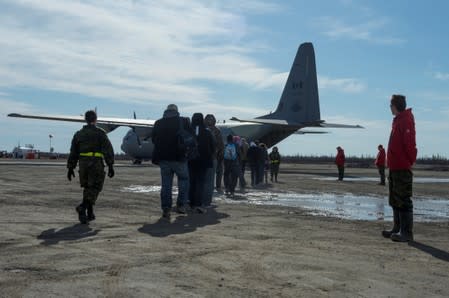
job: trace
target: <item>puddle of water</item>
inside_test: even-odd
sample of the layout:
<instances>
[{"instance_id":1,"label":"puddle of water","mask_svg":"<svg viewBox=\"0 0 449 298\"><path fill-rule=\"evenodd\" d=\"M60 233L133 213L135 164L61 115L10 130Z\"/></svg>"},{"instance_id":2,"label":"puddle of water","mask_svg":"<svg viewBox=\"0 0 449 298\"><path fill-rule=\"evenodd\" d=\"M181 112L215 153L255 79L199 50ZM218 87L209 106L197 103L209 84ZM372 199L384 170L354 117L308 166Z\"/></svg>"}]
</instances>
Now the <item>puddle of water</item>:
<instances>
[{"instance_id":1,"label":"puddle of water","mask_svg":"<svg viewBox=\"0 0 449 298\"><path fill-rule=\"evenodd\" d=\"M131 185L128 187L123 187L121 190L121 192L142 193L159 192L160 192L161 188L161 186L149 186L135 185ZM173 192L177 192L177 188L175 187L173 187Z\"/></svg>"},{"instance_id":2,"label":"puddle of water","mask_svg":"<svg viewBox=\"0 0 449 298\"><path fill-rule=\"evenodd\" d=\"M422 177L414 177L413 180L414 183L449 183L449 178L442 178ZM345 177L344 180L347 181L368 181L379 182L380 177ZM323 181L331 181L338 180L334 177L316 177L312 179Z\"/></svg>"},{"instance_id":3,"label":"puddle of water","mask_svg":"<svg viewBox=\"0 0 449 298\"><path fill-rule=\"evenodd\" d=\"M263 191L251 191L244 193L236 193L235 199L227 198L224 194L214 193L214 200L230 203L246 203L260 205L274 205L292 207L298 207L304 209L311 215L327 216L345 219L356 220L379 220L392 221L392 210L388 203L388 198L384 197L366 196L356 196L350 193L341 195L328 193L310 194L286 193L278 193ZM413 198L414 206L414 221L419 222L426 222L449 221L449 199L429 199ZM160 186L150 186L133 185L122 188L123 192L145 193L154 192L160 192ZM178 189L174 187L174 193Z\"/></svg>"}]
</instances>

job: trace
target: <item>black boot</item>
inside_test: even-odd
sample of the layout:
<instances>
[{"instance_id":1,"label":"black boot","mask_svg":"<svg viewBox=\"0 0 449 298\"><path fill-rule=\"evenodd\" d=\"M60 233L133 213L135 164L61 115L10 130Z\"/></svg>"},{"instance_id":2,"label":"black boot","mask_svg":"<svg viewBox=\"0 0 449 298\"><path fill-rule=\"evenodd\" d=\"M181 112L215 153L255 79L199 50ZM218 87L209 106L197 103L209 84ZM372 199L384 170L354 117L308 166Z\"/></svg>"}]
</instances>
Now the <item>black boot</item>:
<instances>
[{"instance_id":1,"label":"black boot","mask_svg":"<svg viewBox=\"0 0 449 298\"><path fill-rule=\"evenodd\" d=\"M84 202L82 203L76 207L76 212L77 210L79 220L81 224L87 224L86 207Z\"/></svg>"},{"instance_id":2,"label":"black boot","mask_svg":"<svg viewBox=\"0 0 449 298\"><path fill-rule=\"evenodd\" d=\"M96 218L93 210L93 206L90 202L87 206L87 219L88 221L92 221Z\"/></svg>"},{"instance_id":3,"label":"black boot","mask_svg":"<svg viewBox=\"0 0 449 298\"><path fill-rule=\"evenodd\" d=\"M382 231L382 236L386 238L390 238L392 234L398 233L400 230L400 220L399 211L397 208L393 208L393 226L392 230L389 231L387 230Z\"/></svg>"},{"instance_id":4,"label":"black boot","mask_svg":"<svg viewBox=\"0 0 449 298\"><path fill-rule=\"evenodd\" d=\"M391 235L391 240L398 242L406 242L413 241L413 212L412 210L410 211L401 211L399 212L400 220L400 232Z\"/></svg>"}]
</instances>

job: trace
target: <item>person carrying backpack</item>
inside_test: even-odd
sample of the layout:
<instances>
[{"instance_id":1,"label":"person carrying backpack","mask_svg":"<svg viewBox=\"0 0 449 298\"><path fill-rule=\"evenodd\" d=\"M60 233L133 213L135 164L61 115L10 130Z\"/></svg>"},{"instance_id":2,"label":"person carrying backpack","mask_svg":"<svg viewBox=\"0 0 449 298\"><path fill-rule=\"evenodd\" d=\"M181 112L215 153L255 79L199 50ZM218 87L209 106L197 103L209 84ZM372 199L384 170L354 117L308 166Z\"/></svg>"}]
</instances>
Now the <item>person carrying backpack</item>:
<instances>
[{"instance_id":1,"label":"person carrying backpack","mask_svg":"<svg viewBox=\"0 0 449 298\"><path fill-rule=\"evenodd\" d=\"M208 191L209 189L208 179L211 180L207 175L209 171L213 168L213 157L216 148L215 139L210 130L206 129L203 119L203 114L199 113L194 113L191 122L194 135L197 141L199 154L196 158L189 160L188 164L190 181L190 188L189 193L190 205L195 212L202 213L206 212L205 208L208 202L210 204L212 193Z\"/></svg>"},{"instance_id":2,"label":"person carrying backpack","mask_svg":"<svg viewBox=\"0 0 449 298\"><path fill-rule=\"evenodd\" d=\"M176 174L178 181L178 193L176 207L176 213L186 214L186 205L188 201L189 187L189 174L185 152L180 152L178 145L178 134L182 124L183 129L190 130L190 122L189 118L180 117L176 104L169 104L164 112L163 117L156 121L152 133L152 140L154 147L152 162L160 166L161 180L161 194L160 192L161 201L162 217L166 219L170 218L172 203L172 187L174 174Z\"/></svg>"},{"instance_id":3,"label":"person carrying backpack","mask_svg":"<svg viewBox=\"0 0 449 298\"><path fill-rule=\"evenodd\" d=\"M224 148L224 183L226 188L225 193L227 195L234 196L235 189L240 172L239 154L239 150L238 146L233 141L233 137L231 134L227 136L227 143Z\"/></svg>"}]
</instances>

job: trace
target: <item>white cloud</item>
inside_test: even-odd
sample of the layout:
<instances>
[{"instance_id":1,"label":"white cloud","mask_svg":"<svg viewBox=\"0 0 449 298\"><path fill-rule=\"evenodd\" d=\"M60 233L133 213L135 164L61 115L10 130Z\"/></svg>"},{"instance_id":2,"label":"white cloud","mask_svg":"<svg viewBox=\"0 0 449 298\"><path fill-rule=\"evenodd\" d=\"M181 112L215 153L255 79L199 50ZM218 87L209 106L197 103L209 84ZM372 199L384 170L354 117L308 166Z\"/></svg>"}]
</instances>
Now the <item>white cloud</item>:
<instances>
[{"instance_id":1,"label":"white cloud","mask_svg":"<svg viewBox=\"0 0 449 298\"><path fill-rule=\"evenodd\" d=\"M341 20L334 17L319 17L313 23L321 30L323 34L333 39L340 39L359 40L377 44L400 44L405 42L405 39L389 36L387 25L390 23L386 18L379 18L374 20L370 20L357 24L348 24Z\"/></svg>"},{"instance_id":2,"label":"white cloud","mask_svg":"<svg viewBox=\"0 0 449 298\"><path fill-rule=\"evenodd\" d=\"M365 84L358 79L350 78L330 78L326 76L318 76L318 85L320 89L326 89L337 90L341 92L348 93L358 93L362 92L367 88Z\"/></svg>"},{"instance_id":3,"label":"white cloud","mask_svg":"<svg viewBox=\"0 0 449 298\"><path fill-rule=\"evenodd\" d=\"M445 81L449 81L449 73L436 72L434 75L434 79L435 78L439 80Z\"/></svg>"},{"instance_id":4,"label":"white cloud","mask_svg":"<svg viewBox=\"0 0 449 298\"><path fill-rule=\"evenodd\" d=\"M200 82L209 81L233 83L255 88L270 86L269 82L278 74L271 69L261 66L251 57L252 49L246 46L252 42L242 44L241 39L249 34L250 29L241 10L249 9L253 13L267 13L281 8L277 4L261 1L249 1L234 7L220 1L208 2L197 0L183 2L170 0L114 1L109 2L54 0L33 1L29 0L19 0L7 4L9 13L0 19L0 86L23 86L77 93L120 101L146 103L176 98L178 102L204 102L210 98L211 92Z\"/></svg>"},{"instance_id":5,"label":"white cloud","mask_svg":"<svg viewBox=\"0 0 449 298\"><path fill-rule=\"evenodd\" d=\"M4 93L0 93L0 106L2 107L2 111L1 116L6 116L7 114L15 112L16 113L27 113L31 112L35 110L33 106L29 104L8 99L3 98L5 94Z\"/></svg>"}]
</instances>

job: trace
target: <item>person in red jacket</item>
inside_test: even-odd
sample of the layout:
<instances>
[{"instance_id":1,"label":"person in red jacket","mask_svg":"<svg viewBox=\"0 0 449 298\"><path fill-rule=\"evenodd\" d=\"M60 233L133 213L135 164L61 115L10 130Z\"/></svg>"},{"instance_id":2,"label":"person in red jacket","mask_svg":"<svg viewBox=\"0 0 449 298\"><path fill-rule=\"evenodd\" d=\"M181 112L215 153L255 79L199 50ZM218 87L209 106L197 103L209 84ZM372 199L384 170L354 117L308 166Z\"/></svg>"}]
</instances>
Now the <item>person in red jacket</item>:
<instances>
[{"instance_id":1,"label":"person in red jacket","mask_svg":"<svg viewBox=\"0 0 449 298\"><path fill-rule=\"evenodd\" d=\"M381 144L379 145L378 146L378 153L375 162L375 164L378 169L380 176L380 180L381 178L379 185L385 185L385 169L386 155L385 150Z\"/></svg>"},{"instance_id":2,"label":"person in red jacket","mask_svg":"<svg viewBox=\"0 0 449 298\"><path fill-rule=\"evenodd\" d=\"M345 157L344 150L339 146L335 149L337 149L337 153L335 161L336 164L338 169L338 180L341 181L342 181L344 177L344 173Z\"/></svg>"},{"instance_id":3,"label":"person in red jacket","mask_svg":"<svg viewBox=\"0 0 449 298\"><path fill-rule=\"evenodd\" d=\"M394 116L387 152L387 165L389 168L389 204L393 209L393 230L381 232L383 236L394 241L403 242L413 241L413 204L411 199L412 195L413 175L411 169L416 160L417 155L415 125L414 117L410 108L406 110L406 98L402 95L392 95L390 107L391 111Z\"/></svg>"}]
</instances>

